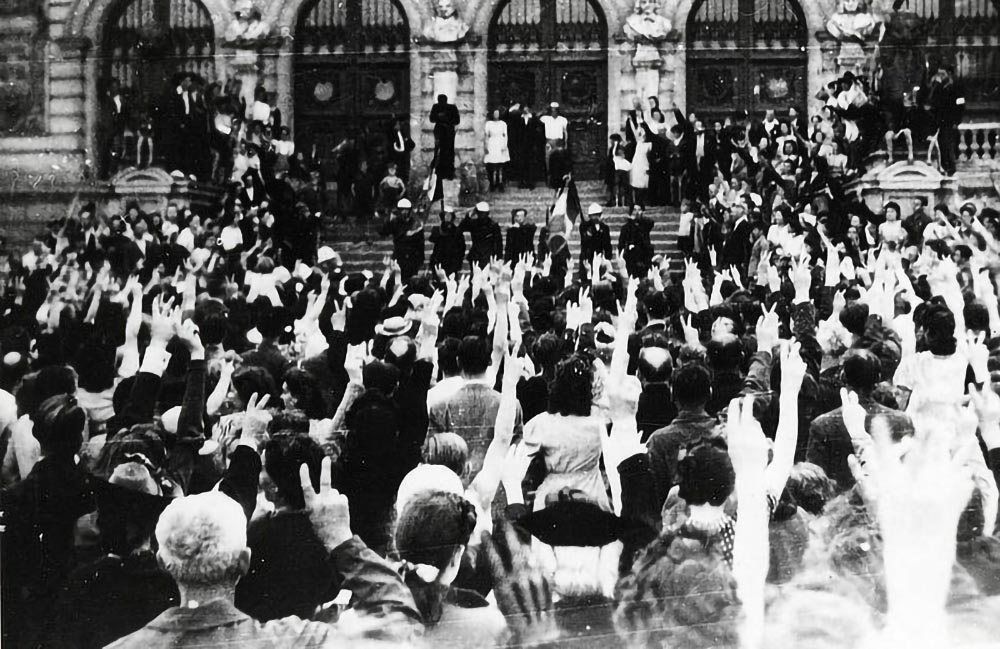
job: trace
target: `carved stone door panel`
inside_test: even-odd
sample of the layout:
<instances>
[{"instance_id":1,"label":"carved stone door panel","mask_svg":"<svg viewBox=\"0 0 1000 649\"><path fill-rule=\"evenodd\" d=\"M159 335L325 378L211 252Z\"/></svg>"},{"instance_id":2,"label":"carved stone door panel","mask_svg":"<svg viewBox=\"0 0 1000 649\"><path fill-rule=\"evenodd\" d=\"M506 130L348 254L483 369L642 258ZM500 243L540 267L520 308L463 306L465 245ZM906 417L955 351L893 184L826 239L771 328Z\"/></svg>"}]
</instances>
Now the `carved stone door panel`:
<instances>
[{"instance_id":1,"label":"carved stone door panel","mask_svg":"<svg viewBox=\"0 0 1000 649\"><path fill-rule=\"evenodd\" d=\"M359 138L359 144L370 166L380 173L387 156L387 136L393 120L398 117L408 122L409 100L409 30L404 14L394 0L374 0L370 2L342 2L338 0L320 0L304 7L296 34L296 54L294 66L295 134L297 150L310 152L314 146L321 165L328 166L332 161L332 149L350 135Z\"/></svg>"},{"instance_id":2,"label":"carved stone door panel","mask_svg":"<svg viewBox=\"0 0 1000 649\"><path fill-rule=\"evenodd\" d=\"M574 171L578 179L598 179L607 136L607 25L598 5L592 0L509 0L498 5L489 33L489 110L509 108L514 102L530 105L537 114L545 113L550 102L559 102L560 112L570 121L569 142L574 162Z\"/></svg>"},{"instance_id":3,"label":"carved stone door panel","mask_svg":"<svg viewBox=\"0 0 1000 649\"><path fill-rule=\"evenodd\" d=\"M795 0L698 0L692 9L686 30L688 43L687 68L687 109L705 120L723 119L736 110L745 110L758 115L768 109L783 111L790 107L804 108L807 102L806 51L807 34L804 15Z\"/></svg>"}]
</instances>

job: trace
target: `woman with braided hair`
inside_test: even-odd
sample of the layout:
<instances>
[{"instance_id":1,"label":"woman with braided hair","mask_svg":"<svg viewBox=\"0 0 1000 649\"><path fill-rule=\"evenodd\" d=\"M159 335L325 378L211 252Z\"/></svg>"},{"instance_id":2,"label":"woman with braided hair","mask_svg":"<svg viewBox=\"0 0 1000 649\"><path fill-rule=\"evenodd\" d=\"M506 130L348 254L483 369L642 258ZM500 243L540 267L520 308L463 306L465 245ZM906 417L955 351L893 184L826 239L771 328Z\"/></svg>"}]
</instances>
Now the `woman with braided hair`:
<instances>
[{"instance_id":1,"label":"woman with braided hair","mask_svg":"<svg viewBox=\"0 0 1000 649\"><path fill-rule=\"evenodd\" d=\"M445 647L488 647L501 645L507 634L507 627L502 613L476 592L453 586L477 520L476 507L462 496L446 491L427 490L413 496L399 514L394 531L394 541L397 554L403 562L401 570L405 582L412 592L426 629L424 636L428 646Z\"/></svg>"}]
</instances>

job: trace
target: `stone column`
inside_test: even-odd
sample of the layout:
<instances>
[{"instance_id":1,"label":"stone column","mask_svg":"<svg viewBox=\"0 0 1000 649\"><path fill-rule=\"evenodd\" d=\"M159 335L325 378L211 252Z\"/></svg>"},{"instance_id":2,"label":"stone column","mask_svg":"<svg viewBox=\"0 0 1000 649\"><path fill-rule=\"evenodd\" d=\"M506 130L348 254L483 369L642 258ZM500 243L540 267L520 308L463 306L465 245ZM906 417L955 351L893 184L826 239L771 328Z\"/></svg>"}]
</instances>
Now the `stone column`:
<instances>
[{"instance_id":1,"label":"stone column","mask_svg":"<svg viewBox=\"0 0 1000 649\"><path fill-rule=\"evenodd\" d=\"M455 104L458 108L461 119L455 138L456 160L456 179L442 182L445 202L450 205L458 205L460 190L460 169L463 159L462 150L467 139L466 132L473 127L472 106L474 93L471 76L465 73L470 67L463 64L464 52L460 53L456 43L427 43L423 51L425 68L429 85L425 85L425 94L423 106L413 108L422 111L421 119L428 136L422 139L426 144L422 162L429 166L433 155L433 126L426 120L431 108L439 95L447 95L449 103Z\"/></svg>"}]
</instances>

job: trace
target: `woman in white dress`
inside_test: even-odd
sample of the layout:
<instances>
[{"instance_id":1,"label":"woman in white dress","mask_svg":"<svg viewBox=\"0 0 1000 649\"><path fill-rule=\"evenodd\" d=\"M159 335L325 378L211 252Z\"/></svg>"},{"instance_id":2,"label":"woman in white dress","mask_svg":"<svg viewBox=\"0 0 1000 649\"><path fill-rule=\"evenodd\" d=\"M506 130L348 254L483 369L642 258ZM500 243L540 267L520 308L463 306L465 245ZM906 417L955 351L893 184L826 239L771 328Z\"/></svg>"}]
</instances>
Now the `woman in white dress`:
<instances>
[{"instance_id":1,"label":"woman in white dress","mask_svg":"<svg viewBox=\"0 0 1000 649\"><path fill-rule=\"evenodd\" d=\"M643 122L635 132L636 137L635 150L632 160L632 166L629 177L629 181L633 191L633 201L635 205L644 208L649 184L649 154L651 149L648 128Z\"/></svg>"},{"instance_id":2,"label":"woman in white dress","mask_svg":"<svg viewBox=\"0 0 1000 649\"><path fill-rule=\"evenodd\" d=\"M500 110L494 110L490 118L485 125L485 146L486 154L484 159L489 179L491 191L504 191L504 167L510 160L508 144L508 131L506 122L500 120Z\"/></svg>"}]
</instances>

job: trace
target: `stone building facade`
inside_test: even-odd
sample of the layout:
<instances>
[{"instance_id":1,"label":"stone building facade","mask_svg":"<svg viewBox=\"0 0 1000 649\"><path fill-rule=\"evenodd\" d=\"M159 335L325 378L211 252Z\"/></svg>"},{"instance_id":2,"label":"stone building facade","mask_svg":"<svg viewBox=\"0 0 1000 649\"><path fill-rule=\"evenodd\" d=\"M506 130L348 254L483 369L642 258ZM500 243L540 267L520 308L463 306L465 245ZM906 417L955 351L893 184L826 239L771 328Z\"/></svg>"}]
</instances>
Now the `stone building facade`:
<instances>
[{"instance_id":1,"label":"stone building facade","mask_svg":"<svg viewBox=\"0 0 1000 649\"><path fill-rule=\"evenodd\" d=\"M817 94L843 73L872 74L882 24L899 21L890 7L868 7L860 0L457 0L260 0L256 7L235 6L228 0L13 0L3 4L0 33L7 51L3 74L15 76L22 95L5 98L8 112L0 137L0 187L8 183L12 195L37 197L38 190L79 196L102 191L95 168L101 88L110 76L136 88L136 100L170 91L168 77L178 70L196 71L211 82L239 78L249 102L257 84L271 91L300 148L315 146L321 158L346 134L358 129L384 129L389 119L402 116L415 143L414 167L418 172L433 157L433 136L428 114L437 94L447 94L462 113L455 144L460 164L481 160L484 122L489 111L516 102L533 104L539 111L555 100L571 121L571 143L581 174L594 176L610 133L620 132L634 103L655 95L661 104L714 120L737 108L760 114L765 108L818 110ZM924 65L939 54L957 62L959 72L977 91L971 122L1000 122L999 0L904 0L901 11L918 24ZM995 160L997 130L970 135L979 159ZM244 38L247 25L233 18L238 10L244 18L253 10L258 32Z\"/></svg>"}]
</instances>

